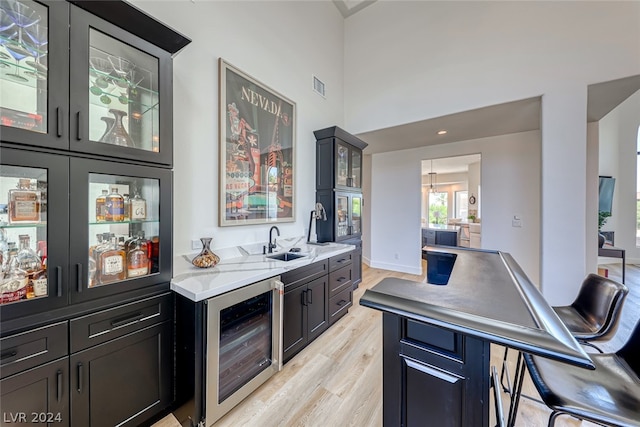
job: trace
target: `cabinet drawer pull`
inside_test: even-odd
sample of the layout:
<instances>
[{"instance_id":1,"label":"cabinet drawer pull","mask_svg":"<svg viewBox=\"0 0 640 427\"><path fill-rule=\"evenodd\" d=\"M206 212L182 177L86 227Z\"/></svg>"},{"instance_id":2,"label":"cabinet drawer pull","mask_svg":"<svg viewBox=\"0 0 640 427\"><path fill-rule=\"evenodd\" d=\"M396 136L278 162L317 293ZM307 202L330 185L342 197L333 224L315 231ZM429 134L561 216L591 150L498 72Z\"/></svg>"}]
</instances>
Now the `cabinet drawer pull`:
<instances>
[{"instance_id":1,"label":"cabinet drawer pull","mask_svg":"<svg viewBox=\"0 0 640 427\"><path fill-rule=\"evenodd\" d=\"M76 138L78 141L82 140L82 130L81 113L79 110L76 114Z\"/></svg>"},{"instance_id":2,"label":"cabinet drawer pull","mask_svg":"<svg viewBox=\"0 0 640 427\"><path fill-rule=\"evenodd\" d=\"M4 360L15 356L19 353L18 352L16 349L12 349L12 350L7 351L0 354L0 360Z\"/></svg>"},{"instance_id":3,"label":"cabinet drawer pull","mask_svg":"<svg viewBox=\"0 0 640 427\"><path fill-rule=\"evenodd\" d=\"M342 276L336 280L338 281L336 282L342 282L347 279L346 277Z\"/></svg>"},{"instance_id":4,"label":"cabinet drawer pull","mask_svg":"<svg viewBox=\"0 0 640 427\"><path fill-rule=\"evenodd\" d=\"M312 304L312 289L308 289L307 294L307 302L308 304Z\"/></svg>"},{"instance_id":5,"label":"cabinet drawer pull","mask_svg":"<svg viewBox=\"0 0 640 427\"><path fill-rule=\"evenodd\" d=\"M348 301L343 299L341 300L336 304L341 307L348 303Z\"/></svg>"},{"instance_id":6,"label":"cabinet drawer pull","mask_svg":"<svg viewBox=\"0 0 640 427\"><path fill-rule=\"evenodd\" d=\"M111 322L111 327L116 328L124 326L128 326L129 324L133 324L137 322L141 319L143 318L143 314L139 312L132 315L122 318L116 319L112 321Z\"/></svg>"},{"instance_id":7,"label":"cabinet drawer pull","mask_svg":"<svg viewBox=\"0 0 640 427\"><path fill-rule=\"evenodd\" d=\"M57 118L57 122L56 120L57 127L56 131L57 137L62 137L63 135L63 110L61 107L57 107L56 110Z\"/></svg>"},{"instance_id":8,"label":"cabinet drawer pull","mask_svg":"<svg viewBox=\"0 0 640 427\"><path fill-rule=\"evenodd\" d=\"M56 286L57 292L56 292L58 297L62 297L62 267L58 266L57 268L56 266L56 279L57 281Z\"/></svg>"},{"instance_id":9,"label":"cabinet drawer pull","mask_svg":"<svg viewBox=\"0 0 640 427\"><path fill-rule=\"evenodd\" d=\"M77 265L76 263L77 281L77 290L78 292L82 292L83 290L82 277L83 265L79 262Z\"/></svg>"},{"instance_id":10,"label":"cabinet drawer pull","mask_svg":"<svg viewBox=\"0 0 640 427\"><path fill-rule=\"evenodd\" d=\"M450 383L454 384L460 380L460 377L455 376L442 371L416 362L409 359L404 359L407 365L408 366L419 371Z\"/></svg>"},{"instance_id":11,"label":"cabinet drawer pull","mask_svg":"<svg viewBox=\"0 0 640 427\"><path fill-rule=\"evenodd\" d=\"M62 398L63 388L62 390L63 384L63 375L62 370L58 370L57 373L57 401L60 402Z\"/></svg>"},{"instance_id":12,"label":"cabinet drawer pull","mask_svg":"<svg viewBox=\"0 0 640 427\"><path fill-rule=\"evenodd\" d=\"M78 376L77 389L78 393L82 393L83 375L83 365L80 361L77 365L77 378Z\"/></svg>"}]
</instances>

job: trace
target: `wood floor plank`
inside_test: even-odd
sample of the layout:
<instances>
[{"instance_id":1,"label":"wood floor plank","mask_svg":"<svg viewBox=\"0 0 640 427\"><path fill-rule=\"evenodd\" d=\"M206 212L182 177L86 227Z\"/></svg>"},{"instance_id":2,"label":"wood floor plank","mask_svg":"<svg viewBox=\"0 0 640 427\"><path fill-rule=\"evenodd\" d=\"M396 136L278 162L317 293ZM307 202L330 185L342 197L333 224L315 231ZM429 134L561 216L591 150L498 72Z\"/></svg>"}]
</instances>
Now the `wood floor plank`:
<instances>
[{"instance_id":1,"label":"wood floor plank","mask_svg":"<svg viewBox=\"0 0 640 427\"><path fill-rule=\"evenodd\" d=\"M382 316L380 312L359 305L359 300L366 289L370 288L386 277L396 277L419 281L424 280L424 275L412 275L371 268L364 265L363 270L363 281L354 293L354 304L346 315L286 364L284 368L219 421L215 426L296 427L321 427L332 426L377 427L382 426ZM640 316L640 267L628 265L626 271L626 279L630 294L625 304L619 330L613 339L601 347L606 351L616 350L626 339ZM528 399L521 399L517 427L546 427L550 410L544 405ZM556 427L591 427L596 425L564 416L557 420ZM491 345L491 364L500 366L504 347ZM179 427L177 420L170 415L152 427ZM527 375L524 386L524 393L532 397L539 398ZM510 362L512 375L516 356L516 351L510 351ZM609 266L611 277L616 278L620 273L615 266ZM504 394L505 414L508 409L508 395Z\"/></svg>"}]
</instances>

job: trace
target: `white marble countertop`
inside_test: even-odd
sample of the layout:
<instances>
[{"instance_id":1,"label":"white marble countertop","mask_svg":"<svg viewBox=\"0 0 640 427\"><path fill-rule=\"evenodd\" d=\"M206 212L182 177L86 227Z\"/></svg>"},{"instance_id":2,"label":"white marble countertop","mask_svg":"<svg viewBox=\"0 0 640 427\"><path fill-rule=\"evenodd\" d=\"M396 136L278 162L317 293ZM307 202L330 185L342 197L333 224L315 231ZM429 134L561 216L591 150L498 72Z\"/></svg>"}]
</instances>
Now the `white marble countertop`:
<instances>
[{"instance_id":1,"label":"white marble countertop","mask_svg":"<svg viewBox=\"0 0 640 427\"><path fill-rule=\"evenodd\" d=\"M283 273L312 263L321 260L353 250L355 246L336 243L330 243L326 245L307 245L303 237L289 239L277 239L277 247L273 253L289 252L292 247L300 248L300 254L305 254L305 257L289 261L284 261L269 259L262 252L263 244L242 245L237 247L217 250L212 249L221 259L220 263L213 268L205 269L197 268L190 263L192 259L197 253L175 257L173 266L174 276L171 282L171 289L195 302L201 301Z\"/></svg>"}]
</instances>

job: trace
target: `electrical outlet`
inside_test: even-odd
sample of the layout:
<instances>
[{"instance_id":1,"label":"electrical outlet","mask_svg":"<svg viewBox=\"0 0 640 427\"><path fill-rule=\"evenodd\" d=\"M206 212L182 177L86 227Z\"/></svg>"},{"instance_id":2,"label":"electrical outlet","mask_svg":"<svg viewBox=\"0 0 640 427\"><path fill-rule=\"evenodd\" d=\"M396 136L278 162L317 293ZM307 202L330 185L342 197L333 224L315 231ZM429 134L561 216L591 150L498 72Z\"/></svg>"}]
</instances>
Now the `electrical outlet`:
<instances>
[{"instance_id":1,"label":"electrical outlet","mask_svg":"<svg viewBox=\"0 0 640 427\"><path fill-rule=\"evenodd\" d=\"M202 249L202 242L198 239L194 239L196 240L191 240L191 246L192 250L198 250Z\"/></svg>"}]
</instances>

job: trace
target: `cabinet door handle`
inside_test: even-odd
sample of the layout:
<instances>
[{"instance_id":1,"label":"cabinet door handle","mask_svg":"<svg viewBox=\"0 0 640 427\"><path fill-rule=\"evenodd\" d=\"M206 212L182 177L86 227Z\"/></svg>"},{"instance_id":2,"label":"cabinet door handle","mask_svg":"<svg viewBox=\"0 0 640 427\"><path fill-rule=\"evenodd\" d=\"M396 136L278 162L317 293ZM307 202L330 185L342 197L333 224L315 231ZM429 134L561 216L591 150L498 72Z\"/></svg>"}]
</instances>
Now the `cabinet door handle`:
<instances>
[{"instance_id":1,"label":"cabinet door handle","mask_svg":"<svg viewBox=\"0 0 640 427\"><path fill-rule=\"evenodd\" d=\"M404 359L407 365L412 368L432 376L453 384L459 381L461 378L450 374L440 370L421 364L409 359Z\"/></svg>"},{"instance_id":2,"label":"cabinet door handle","mask_svg":"<svg viewBox=\"0 0 640 427\"><path fill-rule=\"evenodd\" d=\"M82 276L83 266L81 263L76 264L77 280L77 291L82 293L83 289Z\"/></svg>"},{"instance_id":3,"label":"cabinet door handle","mask_svg":"<svg viewBox=\"0 0 640 427\"><path fill-rule=\"evenodd\" d=\"M63 111L62 107L57 107L56 110L57 117L56 124L57 122L57 127L56 131L57 137L62 137L63 135Z\"/></svg>"},{"instance_id":4,"label":"cabinet door handle","mask_svg":"<svg viewBox=\"0 0 640 427\"><path fill-rule=\"evenodd\" d=\"M307 291L305 290L306 291L302 291L301 296L301 304L304 306L308 305L307 304Z\"/></svg>"},{"instance_id":5,"label":"cabinet door handle","mask_svg":"<svg viewBox=\"0 0 640 427\"><path fill-rule=\"evenodd\" d=\"M0 360L3 360L16 356L18 352L15 348L4 352L1 354L0 355Z\"/></svg>"},{"instance_id":6,"label":"cabinet door handle","mask_svg":"<svg viewBox=\"0 0 640 427\"><path fill-rule=\"evenodd\" d=\"M76 138L78 141L82 140L82 130L81 113L79 110L76 114Z\"/></svg>"},{"instance_id":7,"label":"cabinet door handle","mask_svg":"<svg viewBox=\"0 0 640 427\"><path fill-rule=\"evenodd\" d=\"M57 268L56 266L56 282L57 280L56 286L57 292L57 296L60 297L62 296L62 267L58 266Z\"/></svg>"},{"instance_id":8,"label":"cabinet door handle","mask_svg":"<svg viewBox=\"0 0 640 427\"><path fill-rule=\"evenodd\" d=\"M78 393L82 393L83 375L83 364L80 362L78 362L77 367L77 376L78 374L77 389Z\"/></svg>"},{"instance_id":9,"label":"cabinet door handle","mask_svg":"<svg viewBox=\"0 0 640 427\"><path fill-rule=\"evenodd\" d=\"M63 375L62 370L58 370L57 373L57 401L60 402L62 398L63 388Z\"/></svg>"},{"instance_id":10,"label":"cabinet door handle","mask_svg":"<svg viewBox=\"0 0 640 427\"><path fill-rule=\"evenodd\" d=\"M308 289L307 294L307 302L308 304L312 304L312 289Z\"/></svg>"}]
</instances>

